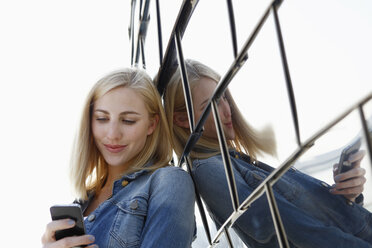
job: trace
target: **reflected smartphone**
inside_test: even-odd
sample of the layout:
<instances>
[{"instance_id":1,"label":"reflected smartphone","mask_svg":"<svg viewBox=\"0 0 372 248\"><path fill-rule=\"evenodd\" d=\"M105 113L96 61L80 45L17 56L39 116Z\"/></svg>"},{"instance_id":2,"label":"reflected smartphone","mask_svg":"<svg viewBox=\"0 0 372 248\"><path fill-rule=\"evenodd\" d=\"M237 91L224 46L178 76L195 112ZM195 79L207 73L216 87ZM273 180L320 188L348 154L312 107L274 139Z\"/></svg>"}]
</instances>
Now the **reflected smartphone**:
<instances>
[{"instance_id":1,"label":"reflected smartphone","mask_svg":"<svg viewBox=\"0 0 372 248\"><path fill-rule=\"evenodd\" d=\"M55 205L51 207L50 206L50 211L52 220L66 219L67 218L72 219L76 222L75 226L69 229L67 229L56 231L55 236L56 240L62 239L62 238L70 236L77 236L84 235L85 233L84 221L82 212L81 208L79 204L68 204L64 205Z\"/></svg>"},{"instance_id":2,"label":"reflected smartphone","mask_svg":"<svg viewBox=\"0 0 372 248\"><path fill-rule=\"evenodd\" d=\"M357 152L359 149L361 145L361 138L359 138L346 147L344 149L341 154L339 163L338 164L338 174L343 173L353 168L353 164L348 161L350 155L351 155Z\"/></svg>"}]
</instances>

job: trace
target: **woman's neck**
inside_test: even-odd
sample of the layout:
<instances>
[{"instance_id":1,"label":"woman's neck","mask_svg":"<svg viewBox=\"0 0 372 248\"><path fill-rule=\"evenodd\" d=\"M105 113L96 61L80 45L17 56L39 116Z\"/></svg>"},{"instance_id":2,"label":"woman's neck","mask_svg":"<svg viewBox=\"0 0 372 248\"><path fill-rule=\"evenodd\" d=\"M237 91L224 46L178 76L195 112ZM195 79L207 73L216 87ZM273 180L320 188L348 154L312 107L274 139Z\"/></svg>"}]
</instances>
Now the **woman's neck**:
<instances>
[{"instance_id":1,"label":"woman's neck","mask_svg":"<svg viewBox=\"0 0 372 248\"><path fill-rule=\"evenodd\" d=\"M112 166L108 165L108 173L105 185L104 186L105 188L107 184L107 186L112 187L113 183L117 180L121 178L125 173L127 170L127 166Z\"/></svg>"}]
</instances>

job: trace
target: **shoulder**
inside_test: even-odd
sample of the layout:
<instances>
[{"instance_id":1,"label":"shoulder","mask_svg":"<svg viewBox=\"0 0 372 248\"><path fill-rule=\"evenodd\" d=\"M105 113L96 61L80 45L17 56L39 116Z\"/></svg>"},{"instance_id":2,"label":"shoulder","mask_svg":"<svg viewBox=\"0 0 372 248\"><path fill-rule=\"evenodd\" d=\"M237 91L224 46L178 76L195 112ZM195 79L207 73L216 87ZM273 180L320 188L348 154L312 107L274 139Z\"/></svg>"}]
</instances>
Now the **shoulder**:
<instances>
[{"instance_id":1,"label":"shoulder","mask_svg":"<svg viewBox=\"0 0 372 248\"><path fill-rule=\"evenodd\" d=\"M212 165L224 163L223 162L221 154L217 154L217 155L212 156L208 158L200 159L194 159L193 162L193 166L197 167L201 165Z\"/></svg>"},{"instance_id":2,"label":"shoulder","mask_svg":"<svg viewBox=\"0 0 372 248\"><path fill-rule=\"evenodd\" d=\"M151 179L149 180L156 182L157 185L172 187L176 185L182 184L184 186L193 186L193 183L191 177L188 172L179 167L171 166L167 166L158 169L154 171L150 177Z\"/></svg>"},{"instance_id":3,"label":"shoulder","mask_svg":"<svg viewBox=\"0 0 372 248\"><path fill-rule=\"evenodd\" d=\"M168 166L166 167L160 168L154 171L149 178L150 182L150 198L157 202L167 202L170 204L175 201L182 203L188 206L195 200L195 191L193 182L188 172L178 167ZM180 208L179 204L175 204Z\"/></svg>"},{"instance_id":4,"label":"shoulder","mask_svg":"<svg viewBox=\"0 0 372 248\"><path fill-rule=\"evenodd\" d=\"M191 177L190 177L189 173L182 169L183 168L172 166L166 166L155 170L151 176L152 180L161 181L160 183L165 184L171 183L174 182L179 182L192 183Z\"/></svg>"}]
</instances>

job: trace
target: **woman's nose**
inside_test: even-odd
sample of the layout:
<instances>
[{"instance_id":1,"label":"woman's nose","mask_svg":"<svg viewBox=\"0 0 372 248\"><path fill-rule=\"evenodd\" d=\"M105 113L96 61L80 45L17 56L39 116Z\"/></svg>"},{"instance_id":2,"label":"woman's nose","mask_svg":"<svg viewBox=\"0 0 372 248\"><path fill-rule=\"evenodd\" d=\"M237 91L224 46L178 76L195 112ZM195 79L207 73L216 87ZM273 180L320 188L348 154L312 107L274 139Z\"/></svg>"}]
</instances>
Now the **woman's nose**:
<instances>
[{"instance_id":1,"label":"woman's nose","mask_svg":"<svg viewBox=\"0 0 372 248\"><path fill-rule=\"evenodd\" d=\"M114 140L121 139L122 135L122 134L119 124L116 122L112 122L108 127L107 133L107 137L112 140Z\"/></svg>"},{"instance_id":2,"label":"woman's nose","mask_svg":"<svg viewBox=\"0 0 372 248\"><path fill-rule=\"evenodd\" d=\"M231 115L231 111L230 106L228 102L225 98L221 98L220 103L220 109L221 113L219 114L222 114L225 118L229 118Z\"/></svg>"}]
</instances>

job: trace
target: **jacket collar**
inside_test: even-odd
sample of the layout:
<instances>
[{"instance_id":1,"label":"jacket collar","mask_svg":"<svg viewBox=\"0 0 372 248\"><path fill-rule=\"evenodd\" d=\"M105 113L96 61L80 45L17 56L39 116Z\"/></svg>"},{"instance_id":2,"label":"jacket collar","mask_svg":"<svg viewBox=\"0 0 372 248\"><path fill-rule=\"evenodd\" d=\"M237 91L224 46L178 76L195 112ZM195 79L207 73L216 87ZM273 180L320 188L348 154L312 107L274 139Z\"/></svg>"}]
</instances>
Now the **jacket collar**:
<instances>
[{"instance_id":1,"label":"jacket collar","mask_svg":"<svg viewBox=\"0 0 372 248\"><path fill-rule=\"evenodd\" d=\"M122 184L123 181L127 181L129 182L134 180L143 175L148 173L150 171L146 168L153 164L151 160L150 162L147 162L143 167L143 169L132 173L128 174L122 176L121 179L116 180L113 185L113 191L114 189L116 184ZM83 214L84 212L89 205L92 200L94 199L95 193L96 192L92 191L88 193L88 199L85 201L80 200L82 199L77 199L73 202L79 204L80 204Z\"/></svg>"}]
</instances>

